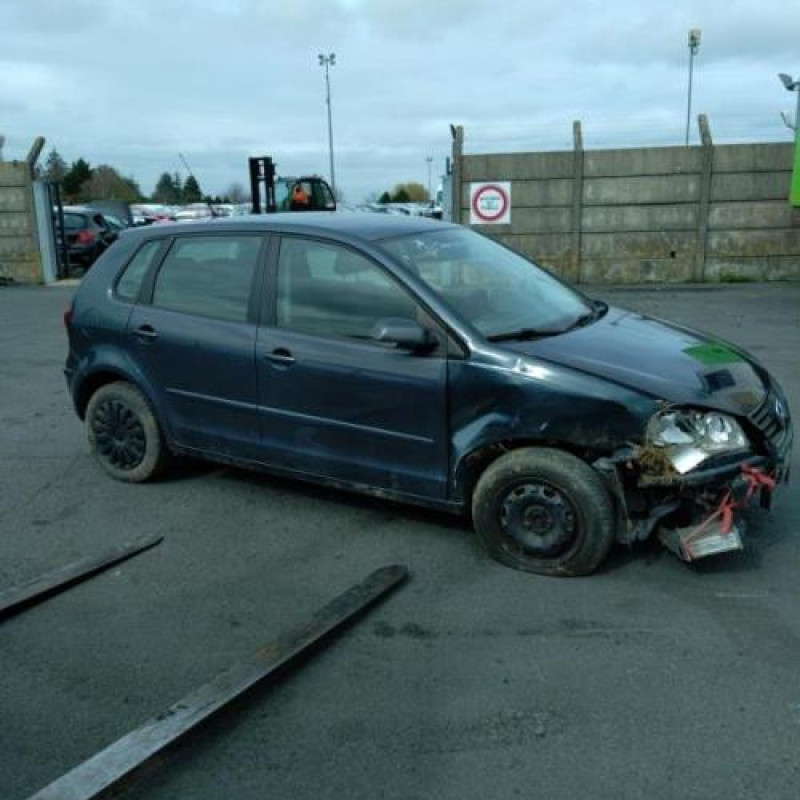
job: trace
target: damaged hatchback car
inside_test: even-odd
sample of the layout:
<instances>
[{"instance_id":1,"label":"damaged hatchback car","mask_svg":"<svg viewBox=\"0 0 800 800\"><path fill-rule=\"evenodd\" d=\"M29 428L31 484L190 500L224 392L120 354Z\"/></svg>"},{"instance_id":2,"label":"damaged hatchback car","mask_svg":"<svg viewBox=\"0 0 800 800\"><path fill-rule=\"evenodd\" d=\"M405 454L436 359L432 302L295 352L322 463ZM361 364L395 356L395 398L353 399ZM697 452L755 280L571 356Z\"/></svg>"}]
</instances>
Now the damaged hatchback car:
<instances>
[{"instance_id":1,"label":"damaged hatchback car","mask_svg":"<svg viewBox=\"0 0 800 800\"><path fill-rule=\"evenodd\" d=\"M65 316L70 342L66 373L77 414L85 421L91 448L101 465L115 478L139 483L159 474L172 455L195 456L471 515L475 529L495 559L519 569L554 575L587 574L598 568L615 541L629 544L656 535L686 561L742 546L740 509L754 501L769 507L775 489L787 480L792 428L786 399L779 385L755 359L738 348L697 332L592 300L525 258L469 229L419 218L312 213L230 219L125 232L85 278Z\"/></svg>"}]
</instances>

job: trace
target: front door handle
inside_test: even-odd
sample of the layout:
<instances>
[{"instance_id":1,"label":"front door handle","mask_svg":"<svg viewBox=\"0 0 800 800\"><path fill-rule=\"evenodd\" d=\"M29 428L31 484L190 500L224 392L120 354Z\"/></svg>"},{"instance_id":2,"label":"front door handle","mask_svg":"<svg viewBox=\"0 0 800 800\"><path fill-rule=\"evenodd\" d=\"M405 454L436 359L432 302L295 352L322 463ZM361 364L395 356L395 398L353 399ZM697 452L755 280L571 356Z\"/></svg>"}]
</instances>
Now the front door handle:
<instances>
[{"instance_id":1,"label":"front door handle","mask_svg":"<svg viewBox=\"0 0 800 800\"><path fill-rule=\"evenodd\" d=\"M295 363L295 358L291 355L290 351L284 348L277 348L264 356L274 364L285 366L289 366Z\"/></svg>"},{"instance_id":2,"label":"front door handle","mask_svg":"<svg viewBox=\"0 0 800 800\"><path fill-rule=\"evenodd\" d=\"M152 341L158 338L158 333L150 324L144 324L132 331L132 335L133 335L143 341Z\"/></svg>"}]
</instances>

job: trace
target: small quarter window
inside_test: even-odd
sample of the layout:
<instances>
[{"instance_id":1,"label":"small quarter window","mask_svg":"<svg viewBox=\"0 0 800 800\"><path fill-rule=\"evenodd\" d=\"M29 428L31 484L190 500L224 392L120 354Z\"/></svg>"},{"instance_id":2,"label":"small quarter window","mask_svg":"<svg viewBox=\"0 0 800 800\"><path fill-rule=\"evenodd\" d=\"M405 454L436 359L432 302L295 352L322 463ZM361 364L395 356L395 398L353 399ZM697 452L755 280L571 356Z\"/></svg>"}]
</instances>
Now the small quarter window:
<instances>
[{"instance_id":1,"label":"small quarter window","mask_svg":"<svg viewBox=\"0 0 800 800\"><path fill-rule=\"evenodd\" d=\"M150 267L153 263L161 246L161 240L154 240L148 242L140 248L134 257L128 264L118 281L116 288L116 295L119 299L129 302L135 302L138 297L144 279Z\"/></svg>"}]
</instances>

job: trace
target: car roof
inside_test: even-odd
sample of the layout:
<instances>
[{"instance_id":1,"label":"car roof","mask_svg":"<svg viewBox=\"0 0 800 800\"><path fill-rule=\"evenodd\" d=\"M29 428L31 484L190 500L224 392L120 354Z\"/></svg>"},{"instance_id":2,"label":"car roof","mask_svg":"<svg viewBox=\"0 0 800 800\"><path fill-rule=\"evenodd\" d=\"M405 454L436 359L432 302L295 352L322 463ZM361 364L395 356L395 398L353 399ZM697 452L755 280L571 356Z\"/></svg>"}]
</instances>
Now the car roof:
<instances>
[{"instance_id":1,"label":"car roof","mask_svg":"<svg viewBox=\"0 0 800 800\"><path fill-rule=\"evenodd\" d=\"M172 223L158 226L156 230L163 236L189 232L198 233L246 231L281 232L300 232L308 234L330 234L370 241L441 229L457 227L451 224L418 216L399 216L365 213L293 212L273 214L215 218L211 220L197 221L184 224ZM154 233L154 228L149 227L126 231L123 235L148 237Z\"/></svg>"}]
</instances>

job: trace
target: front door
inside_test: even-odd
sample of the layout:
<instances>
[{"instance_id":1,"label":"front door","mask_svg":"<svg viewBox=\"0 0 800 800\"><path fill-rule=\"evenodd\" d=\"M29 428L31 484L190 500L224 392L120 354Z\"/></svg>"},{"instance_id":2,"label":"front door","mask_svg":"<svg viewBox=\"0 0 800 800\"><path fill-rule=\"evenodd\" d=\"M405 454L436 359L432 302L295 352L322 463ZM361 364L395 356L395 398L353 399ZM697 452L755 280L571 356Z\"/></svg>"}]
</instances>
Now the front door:
<instances>
[{"instance_id":1,"label":"front door","mask_svg":"<svg viewBox=\"0 0 800 800\"><path fill-rule=\"evenodd\" d=\"M427 497L444 498L447 491L446 338L435 351L420 355L371 341L370 332L378 320L390 317L415 319L435 330L435 323L383 268L364 255L338 244L288 235L282 239L271 297L275 297L270 323L259 328L256 347L264 451L270 461L301 472Z\"/></svg>"},{"instance_id":2,"label":"front door","mask_svg":"<svg viewBox=\"0 0 800 800\"><path fill-rule=\"evenodd\" d=\"M259 428L255 358L257 292L262 236L238 234L234 235L180 235L171 246L152 283L151 301L135 306L128 323L127 333L135 360L155 392L172 437L181 445L236 457L255 458L259 452Z\"/></svg>"}]
</instances>

